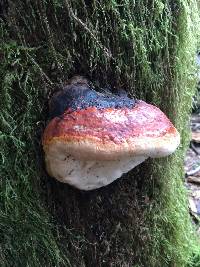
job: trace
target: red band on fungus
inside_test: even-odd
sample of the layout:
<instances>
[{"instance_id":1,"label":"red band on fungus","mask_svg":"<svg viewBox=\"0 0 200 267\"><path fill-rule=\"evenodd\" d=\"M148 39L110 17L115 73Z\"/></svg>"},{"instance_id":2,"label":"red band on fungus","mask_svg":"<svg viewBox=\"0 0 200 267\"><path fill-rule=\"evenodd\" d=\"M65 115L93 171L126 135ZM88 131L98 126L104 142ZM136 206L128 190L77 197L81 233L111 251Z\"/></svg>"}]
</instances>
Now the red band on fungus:
<instances>
[{"instance_id":1,"label":"red band on fungus","mask_svg":"<svg viewBox=\"0 0 200 267\"><path fill-rule=\"evenodd\" d=\"M131 137L150 137L155 138L160 137L168 133L174 134L176 130L165 114L156 107L139 100L138 103L132 109L126 108L116 109L112 108L102 109L98 109L95 107L90 107L86 109L74 111L70 113L66 112L60 117L56 117L52 119L46 128L43 137L43 145L45 145L52 141L53 138L71 138L69 139L90 138L101 139L102 142L110 141L117 143L126 142L127 139Z\"/></svg>"}]
</instances>

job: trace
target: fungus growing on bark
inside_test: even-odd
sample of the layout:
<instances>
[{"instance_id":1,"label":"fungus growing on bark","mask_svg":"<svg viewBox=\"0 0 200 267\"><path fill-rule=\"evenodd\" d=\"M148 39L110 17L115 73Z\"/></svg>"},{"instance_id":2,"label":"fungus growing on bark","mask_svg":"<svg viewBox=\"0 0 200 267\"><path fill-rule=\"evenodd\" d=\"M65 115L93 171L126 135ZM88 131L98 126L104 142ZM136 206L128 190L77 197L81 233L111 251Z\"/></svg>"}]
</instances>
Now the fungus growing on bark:
<instances>
[{"instance_id":1,"label":"fungus growing on bark","mask_svg":"<svg viewBox=\"0 0 200 267\"><path fill-rule=\"evenodd\" d=\"M94 90L88 85L86 80L82 80L79 78L73 80L61 91L54 95L50 101L50 115L51 119L44 132L42 141L45 154L46 169L50 176L54 177L61 182L67 183L81 190L92 190L109 184L126 173L149 157L163 157L172 154L180 143L180 136L176 129L162 111L156 107L139 100L130 99L124 94L115 95L110 93L99 93Z\"/></svg>"}]
</instances>

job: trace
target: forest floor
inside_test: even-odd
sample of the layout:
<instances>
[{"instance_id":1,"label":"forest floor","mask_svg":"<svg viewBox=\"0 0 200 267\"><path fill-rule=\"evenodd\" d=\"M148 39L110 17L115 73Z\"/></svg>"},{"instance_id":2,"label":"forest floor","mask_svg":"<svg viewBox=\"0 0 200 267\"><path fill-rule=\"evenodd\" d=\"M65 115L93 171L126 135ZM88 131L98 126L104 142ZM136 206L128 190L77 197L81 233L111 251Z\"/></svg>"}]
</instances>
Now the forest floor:
<instances>
[{"instance_id":1,"label":"forest floor","mask_svg":"<svg viewBox=\"0 0 200 267\"><path fill-rule=\"evenodd\" d=\"M189 211L194 223L195 223L197 228L197 232L200 237L200 114L196 113L194 113L191 117L191 140L190 145L187 151L185 159L185 180L186 186L188 190L189 204Z\"/></svg>"}]
</instances>

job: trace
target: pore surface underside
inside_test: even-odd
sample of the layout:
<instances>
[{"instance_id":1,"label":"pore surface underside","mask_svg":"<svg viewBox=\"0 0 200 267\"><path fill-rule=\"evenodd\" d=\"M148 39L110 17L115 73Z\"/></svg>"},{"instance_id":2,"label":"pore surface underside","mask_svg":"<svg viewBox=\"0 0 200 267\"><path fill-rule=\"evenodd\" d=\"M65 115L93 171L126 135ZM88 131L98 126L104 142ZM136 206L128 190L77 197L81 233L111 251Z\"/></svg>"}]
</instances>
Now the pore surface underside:
<instances>
[{"instance_id":1,"label":"pore surface underside","mask_svg":"<svg viewBox=\"0 0 200 267\"><path fill-rule=\"evenodd\" d=\"M68 155L58 158L53 157L49 155L50 156L46 156L46 164L48 172L51 176L64 183L70 184L75 187L82 190L90 190L102 187L107 185L111 183L115 180L121 177L123 173L126 173L142 162L148 157L144 156L136 156L128 157L117 160L102 161L92 160L84 160L76 159L70 155Z\"/></svg>"}]
</instances>

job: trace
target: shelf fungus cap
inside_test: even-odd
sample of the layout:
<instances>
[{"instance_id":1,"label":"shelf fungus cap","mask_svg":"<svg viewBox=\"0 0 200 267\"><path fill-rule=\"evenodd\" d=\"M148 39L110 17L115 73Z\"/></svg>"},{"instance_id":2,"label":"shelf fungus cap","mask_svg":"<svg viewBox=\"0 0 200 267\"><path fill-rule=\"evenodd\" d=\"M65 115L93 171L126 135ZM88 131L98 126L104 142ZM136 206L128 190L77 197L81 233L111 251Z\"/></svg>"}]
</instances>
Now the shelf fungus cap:
<instances>
[{"instance_id":1,"label":"shelf fungus cap","mask_svg":"<svg viewBox=\"0 0 200 267\"><path fill-rule=\"evenodd\" d=\"M116 96L98 93L91 89L86 85L70 85L58 96L63 99L65 93L70 100L70 89L72 92L77 90L82 92L77 101L83 96L81 106L72 101L68 105L63 107L64 112L62 111L51 119L44 132L42 141L45 154L46 169L50 176L54 177L61 182L67 183L81 190L92 190L109 184L142 162L149 157L154 158L167 156L174 152L178 146L180 141L179 133L163 112L156 107L139 100L132 100L126 96ZM91 99L84 95L86 88L97 96ZM52 104L54 111L57 110L56 105L60 104L57 94ZM113 98L114 104L103 104L97 99L106 100Z\"/></svg>"}]
</instances>

